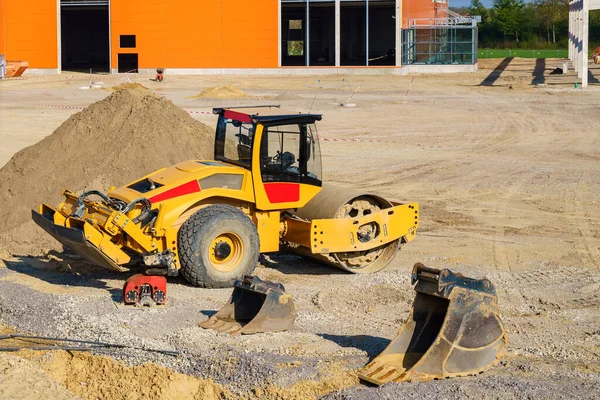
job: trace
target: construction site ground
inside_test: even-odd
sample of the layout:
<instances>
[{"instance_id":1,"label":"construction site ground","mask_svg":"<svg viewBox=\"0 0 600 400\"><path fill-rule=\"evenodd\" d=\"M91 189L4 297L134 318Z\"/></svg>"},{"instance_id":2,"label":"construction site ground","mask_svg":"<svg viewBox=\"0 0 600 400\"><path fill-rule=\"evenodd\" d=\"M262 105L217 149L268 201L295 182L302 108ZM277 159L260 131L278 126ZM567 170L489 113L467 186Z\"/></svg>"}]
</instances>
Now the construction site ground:
<instances>
[{"instance_id":1,"label":"construction site ground","mask_svg":"<svg viewBox=\"0 0 600 400\"><path fill-rule=\"evenodd\" d=\"M257 276L283 283L296 302L297 320L292 331L236 337L197 327L227 301L231 289L200 289L187 284L183 278L169 279L167 307L131 308L120 305L122 284L129 275L109 272L57 251L41 256L0 252L0 330L117 343L127 347L110 347L87 353L61 351L0 353L0 398L108 399L161 398L399 399L474 398L506 399L539 398L549 399L596 398L600 396L600 140L598 66L591 67L591 86L585 90L574 88L575 74L549 75L563 60L545 60L542 69L536 60L513 59L502 65L502 60L483 60L476 74L396 76L175 76L167 74L161 84L144 75L92 76L103 88L90 88L90 76L75 74L0 81L0 165L7 163L13 154L50 134L71 115L111 94L107 87L138 82L170 100L204 123L214 127L217 118L210 113L212 107L274 103L291 110L324 114L319 127L325 181L397 200L421 203L421 223L416 239L404 247L385 271L369 275L351 275L292 254L265 255L256 270ZM449 267L470 277L490 279L496 286L508 339L508 350L498 365L477 376L419 383L393 383L378 387L361 384L354 372L383 350L407 318L414 296L409 274L416 261L435 267ZM206 89L222 85L240 89L252 97L215 99L197 95ZM0 346L32 346L31 341L4 340ZM179 351L179 357L150 350ZM359 86L348 107L340 107Z\"/></svg>"}]
</instances>

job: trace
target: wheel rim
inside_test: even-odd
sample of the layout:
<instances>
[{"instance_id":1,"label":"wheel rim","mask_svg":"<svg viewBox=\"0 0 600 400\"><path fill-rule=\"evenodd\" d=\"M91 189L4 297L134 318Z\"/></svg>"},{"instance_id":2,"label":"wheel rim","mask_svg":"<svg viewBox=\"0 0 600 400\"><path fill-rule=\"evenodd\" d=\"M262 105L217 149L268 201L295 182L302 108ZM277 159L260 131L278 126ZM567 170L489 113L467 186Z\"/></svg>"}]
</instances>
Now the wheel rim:
<instances>
[{"instance_id":1,"label":"wheel rim","mask_svg":"<svg viewBox=\"0 0 600 400\"><path fill-rule=\"evenodd\" d=\"M211 244L209 250L209 258L213 268L221 272L227 272L236 268L241 260L243 253L243 243L240 237L234 233L229 232L227 233L220 234L211 241Z\"/></svg>"}]
</instances>

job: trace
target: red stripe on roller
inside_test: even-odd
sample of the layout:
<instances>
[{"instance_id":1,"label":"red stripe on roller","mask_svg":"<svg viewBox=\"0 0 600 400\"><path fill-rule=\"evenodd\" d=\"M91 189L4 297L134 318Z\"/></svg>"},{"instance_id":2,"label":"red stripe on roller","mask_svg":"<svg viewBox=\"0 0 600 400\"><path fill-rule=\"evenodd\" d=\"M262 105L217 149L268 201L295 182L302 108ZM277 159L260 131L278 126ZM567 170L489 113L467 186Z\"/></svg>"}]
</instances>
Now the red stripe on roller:
<instances>
[{"instance_id":1,"label":"red stripe on roller","mask_svg":"<svg viewBox=\"0 0 600 400\"><path fill-rule=\"evenodd\" d=\"M246 123L250 123L252 122L250 116L246 114L241 113L229 110L225 110L224 117L230 119Z\"/></svg>"},{"instance_id":2,"label":"red stripe on roller","mask_svg":"<svg viewBox=\"0 0 600 400\"><path fill-rule=\"evenodd\" d=\"M199 183L197 180L194 180L184 184L168 190L160 194L155 195L149 199L152 203L154 203L166 200L184 195L193 193L201 191Z\"/></svg>"},{"instance_id":3,"label":"red stripe on roller","mask_svg":"<svg viewBox=\"0 0 600 400\"><path fill-rule=\"evenodd\" d=\"M273 203L295 202L299 201L300 195L300 184L294 183L265 183L264 185L267 196L270 202Z\"/></svg>"}]
</instances>

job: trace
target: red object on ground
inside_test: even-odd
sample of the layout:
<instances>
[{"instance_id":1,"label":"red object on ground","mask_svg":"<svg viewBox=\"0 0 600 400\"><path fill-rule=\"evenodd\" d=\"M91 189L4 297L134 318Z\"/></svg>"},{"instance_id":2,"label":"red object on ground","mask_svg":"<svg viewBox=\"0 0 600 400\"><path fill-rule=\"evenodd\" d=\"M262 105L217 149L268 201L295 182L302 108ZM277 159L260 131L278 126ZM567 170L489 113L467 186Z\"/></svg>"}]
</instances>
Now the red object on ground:
<instances>
[{"instance_id":1,"label":"red object on ground","mask_svg":"<svg viewBox=\"0 0 600 400\"><path fill-rule=\"evenodd\" d=\"M167 282L165 276L157 276L151 275L137 274L126 280L123 289L123 298L125 304L132 304L144 306L151 306L157 304L163 304L167 302L166 294Z\"/></svg>"}]
</instances>

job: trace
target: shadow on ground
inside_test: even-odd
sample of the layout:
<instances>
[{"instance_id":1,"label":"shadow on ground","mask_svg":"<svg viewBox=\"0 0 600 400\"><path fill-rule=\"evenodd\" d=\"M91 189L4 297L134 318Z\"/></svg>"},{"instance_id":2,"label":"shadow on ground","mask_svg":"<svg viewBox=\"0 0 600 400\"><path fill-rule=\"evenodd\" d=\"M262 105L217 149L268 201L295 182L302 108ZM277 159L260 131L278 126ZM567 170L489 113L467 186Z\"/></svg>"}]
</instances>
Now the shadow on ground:
<instances>
[{"instance_id":1,"label":"shadow on ground","mask_svg":"<svg viewBox=\"0 0 600 400\"><path fill-rule=\"evenodd\" d=\"M8 260L4 260L7 269L36 278L51 284L106 289L110 288L102 279L122 279L122 275L116 272L109 271L89 265L80 261L62 261L39 257L15 257Z\"/></svg>"},{"instance_id":2,"label":"shadow on ground","mask_svg":"<svg viewBox=\"0 0 600 400\"><path fill-rule=\"evenodd\" d=\"M359 349L366 352L369 357L369 361L382 352L391 341L388 339L367 335L357 335L353 336L343 335L337 335L322 333L318 333L317 335L325 339L332 341L342 347L351 347Z\"/></svg>"},{"instance_id":3,"label":"shadow on ground","mask_svg":"<svg viewBox=\"0 0 600 400\"><path fill-rule=\"evenodd\" d=\"M200 310L200 313L204 315L208 318L209 318L216 314L217 312L217 310Z\"/></svg>"},{"instance_id":4,"label":"shadow on ground","mask_svg":"<svg viewBox=\"0 0 600 400\"><path fill-rule=\"evenodd\" d=\"M333 275L346 274L343 270L319 262L310 258L300 256L295 254L282 252L282 253L269 254L269 256L261 255L259 262L266 267L275 269L280 272L285 274L300 275Z\"/></svg>"},{"instance_id":5,"label":"shadow on ground","mask_svg":"<svg viewBox=\"0 0 600 400\"><path fill-rule=\"evenodd\" d=\"M546 66L546 60L543 58L538 58L537 57L535 66L531 76L533 76L531 84L542 84L546 81L545 80L544 74Z\"/></svg>"},{"instance_id":6,"label":"shadow on ground","mask_svg":"<svg viewBox=\"0 0 600 400\"><path fill-rule=\"evenodd\" d=\"M479 85L482 86L493 86L496 81L497 81L513 59L515 57L507 57L502 60Z\"/></svg>"}]
</instances>

